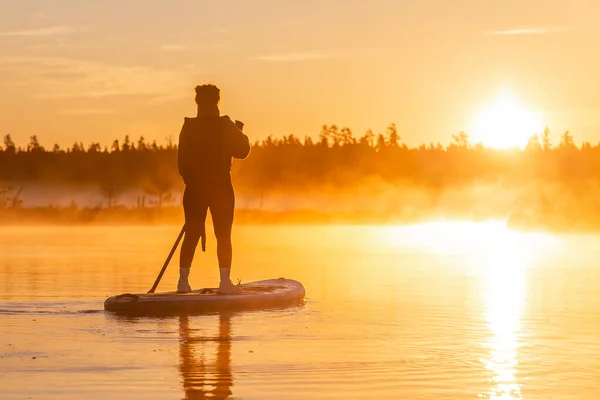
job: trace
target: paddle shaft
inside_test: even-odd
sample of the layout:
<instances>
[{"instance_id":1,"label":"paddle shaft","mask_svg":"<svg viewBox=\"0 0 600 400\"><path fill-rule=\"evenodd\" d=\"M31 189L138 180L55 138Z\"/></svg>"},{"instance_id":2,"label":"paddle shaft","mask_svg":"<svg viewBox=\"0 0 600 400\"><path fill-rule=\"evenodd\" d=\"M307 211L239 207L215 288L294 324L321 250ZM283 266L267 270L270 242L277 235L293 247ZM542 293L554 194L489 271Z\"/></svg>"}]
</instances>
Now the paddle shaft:
<instances>
[{"instance_id":1,"label":"paddle shaft","mask_svg":"<svg viewBox=\"0 0 600 400\"><path fill-rule=\"evenodd\" d=\"M182 238L185 232L185 225L184 225L181 230L174 245L171 250L163 266L152 287L148 292L149 293L154 293L166 269Z\"/></svg>"}]
</instances>

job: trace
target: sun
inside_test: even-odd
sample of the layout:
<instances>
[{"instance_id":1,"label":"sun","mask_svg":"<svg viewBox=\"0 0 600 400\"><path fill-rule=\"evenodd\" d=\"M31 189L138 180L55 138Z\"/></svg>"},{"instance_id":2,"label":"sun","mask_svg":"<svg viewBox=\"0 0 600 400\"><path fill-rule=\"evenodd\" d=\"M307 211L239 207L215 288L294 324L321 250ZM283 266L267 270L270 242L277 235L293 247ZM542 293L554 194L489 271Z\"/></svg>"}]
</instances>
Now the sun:
<instances>
[{"instance_id":1,"label":"sun","mask_svg":"<svg viewBox=\"0 0 600 400\"><path fill-rule=\"evenodd\" d=\"M474 143L481 142L483 145L499 149L505 149L517 147L524 148L532 135L543 132L542 113L531 111L526 108L509 93L504 93L492 104L480 112L472 121L467 128L467 132Z\"/></svg>"}]
</instances>

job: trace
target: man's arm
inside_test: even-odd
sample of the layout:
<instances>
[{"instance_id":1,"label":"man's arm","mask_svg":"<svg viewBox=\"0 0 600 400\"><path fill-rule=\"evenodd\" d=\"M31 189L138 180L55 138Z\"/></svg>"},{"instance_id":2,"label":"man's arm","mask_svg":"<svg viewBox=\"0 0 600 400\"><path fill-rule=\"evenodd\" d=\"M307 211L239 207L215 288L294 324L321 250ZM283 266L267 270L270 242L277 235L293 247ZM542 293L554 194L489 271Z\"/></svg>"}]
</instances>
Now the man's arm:
<instances>
[{"instance_id":1,"label":"man's arm","mask_svg":"<svg viewBox=\"0 0 600 400\"><path fill-rule=\"evenodd\" d=\"M241 159L245 159L249 155L250 149L250 145L248 137L240 130L236 124L227 117L226 120L226 127L225 132L227 139L227 144L231 152L231 155L235 158Z\"/></svg>"},{"instance_id":2,"label":"man's arm","mask_svg":"<svg viewBox=\"0 0 600 400\"><path fill-rule=\"evenodd\" d=\"M187 119L185 119L179 136L178 153L178 169L179 173L182 177L186 186L190 175L190 162L189 149L190 151L186 130L186 125Z\"/></svg>"}]
</instances>

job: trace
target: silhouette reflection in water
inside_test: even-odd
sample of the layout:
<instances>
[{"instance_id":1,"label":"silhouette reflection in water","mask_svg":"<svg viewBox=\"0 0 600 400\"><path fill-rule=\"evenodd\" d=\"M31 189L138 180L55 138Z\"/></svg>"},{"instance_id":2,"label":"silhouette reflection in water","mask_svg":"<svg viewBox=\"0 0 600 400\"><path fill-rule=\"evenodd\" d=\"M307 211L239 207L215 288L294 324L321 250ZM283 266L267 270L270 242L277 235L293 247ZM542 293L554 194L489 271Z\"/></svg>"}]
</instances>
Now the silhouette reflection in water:
<instances>
[{"instance_id":1,"label":"silhouette reflection in water","mask_svg":"<svg viewBox=\"0 0 600 400\"><path fill-rule=\"evenodd\" d=\"M232 395L233 379L231 371L231 314L221 313L219 317L219 332L218 337L208 337L193 334L198 331L190 327L190 321L188 316L180 316L179 324L180 338L180 372L186 400L205 399L228 399ZM205 358L206 345L212 342L217 342L216 359L212 363Z\"/></svg>"}]
</instances>

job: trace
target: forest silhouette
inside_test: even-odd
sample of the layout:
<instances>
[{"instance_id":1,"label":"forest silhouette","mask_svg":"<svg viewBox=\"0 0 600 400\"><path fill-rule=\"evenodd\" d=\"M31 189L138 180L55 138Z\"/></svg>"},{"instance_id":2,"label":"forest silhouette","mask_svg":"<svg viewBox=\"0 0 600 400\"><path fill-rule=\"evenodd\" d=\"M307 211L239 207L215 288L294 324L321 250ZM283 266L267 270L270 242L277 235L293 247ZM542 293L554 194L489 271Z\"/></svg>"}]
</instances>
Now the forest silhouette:
<instances>
[{"instance_id":1,"label":"forest silhouette","mask_svg":"<svg viewBox=\"0 0 600 400\"><path fill-rule=\"evenodd\" d=\"M600 144L594 146L587 142L578 147L567 131L555 143L548 128L540 135L533 135L524 149L501 150L470 143L468 135L463 132L453 135L450 144L432 143L411 147L404 144L395 124L390 124L384 133L375 134L370 130L357 138L349 128L324 125L316 139L307 136L303 139L290 135L279 137L271 136L253 143L250 156L242 162L234 160L232 172L236 192L257 200L249 208L269 210L262 202L274 196L294 204L297 210L333 213L384 215L407 219L431 216L510 217L515 221L551 221L555 224L572 224L575 219L587 226L595 226L600 214L596 199L600 193ZM75 185L95 185L105 201L100 208L115 209L120 194L131 189L142 190L154 199L153 208L162 208L163 202L182 190L183 184L177 170L177 141L169 137L166 144L148 143L142 136L135 142L128 137L104 147L97 143L86 145L79 142L66 149L56 145L49 150L41 146L36 135L32 136L26 147L16 146L10 135L5 135L0 151L0 187L59 182ZM12 201L6 189L0 207L6 209L28 207L18 201Z\"/></svg>"}]
</instances>

